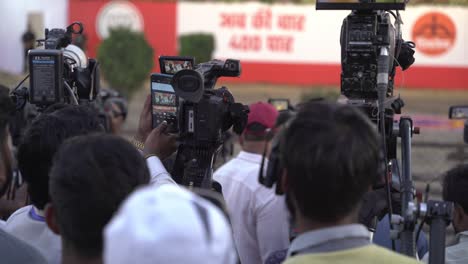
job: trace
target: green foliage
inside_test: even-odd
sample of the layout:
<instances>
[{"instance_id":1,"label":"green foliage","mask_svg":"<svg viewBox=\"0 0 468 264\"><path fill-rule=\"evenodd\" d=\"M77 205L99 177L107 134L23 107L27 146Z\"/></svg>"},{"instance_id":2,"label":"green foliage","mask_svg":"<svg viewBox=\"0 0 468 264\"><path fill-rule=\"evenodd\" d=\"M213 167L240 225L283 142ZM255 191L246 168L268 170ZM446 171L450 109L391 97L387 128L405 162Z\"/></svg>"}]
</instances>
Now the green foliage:
<instances>
[{"instance_id":1,"label":"green foliage","mask_svg":"<svg viewBox=\"0 0 468 264\"><path fill-rule=\"evenodd\" d=\"M101 43L99 47L97 56L104 79L115 89L130 97L134 92L140 88L143 83L148 77L153 67L153 63L154 51L145 38L143 33L130 31L129 29L121 28L111 30L110 36Z\"/></svg>"},{"instance_id":2,"label":"green foliage","mask_svg":"<svg viewBox=\"0 0 468 264\"><path fill-rule=\"evenodd\" d=\"M183 35L179 37L179 45L180 49L179 51L179 55L184 56L188 56L195 57L197 63L205 62L212 59L212 54L214 50L215 43L214 42L214 36L210 34L197 33L199 34L191 34Z\"/></svg>"}]
</instances>

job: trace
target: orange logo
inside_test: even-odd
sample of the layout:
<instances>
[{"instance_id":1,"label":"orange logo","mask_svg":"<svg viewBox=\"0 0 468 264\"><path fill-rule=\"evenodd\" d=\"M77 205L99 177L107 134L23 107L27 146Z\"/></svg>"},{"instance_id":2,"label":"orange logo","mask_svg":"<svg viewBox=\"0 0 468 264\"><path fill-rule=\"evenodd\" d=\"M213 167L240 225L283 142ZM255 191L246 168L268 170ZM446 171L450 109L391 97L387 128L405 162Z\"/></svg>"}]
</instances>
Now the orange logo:
<instances>
[{"instance_id":1,"label":"orange logo","mask_svg":"<svg viewBox=\"0 0 468 264\"><path fill-rule=\"evenodd\" d=\"M423 53L430 56L436 56L441 55L449 51L454 45L456 37L456 28L451 18L440 12L429 12L417 19L412 31L412 37L416 44L416 48Z\"/></svg>"}]
</instances>

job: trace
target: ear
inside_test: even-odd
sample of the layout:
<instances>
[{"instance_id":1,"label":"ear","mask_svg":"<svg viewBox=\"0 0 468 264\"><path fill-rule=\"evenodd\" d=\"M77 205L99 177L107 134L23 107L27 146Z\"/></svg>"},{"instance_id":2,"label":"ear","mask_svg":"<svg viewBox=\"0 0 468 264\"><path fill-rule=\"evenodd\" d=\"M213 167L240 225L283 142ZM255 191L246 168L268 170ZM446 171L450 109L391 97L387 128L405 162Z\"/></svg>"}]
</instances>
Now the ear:
<instances>
[{"instance_id":1,"label":"ear","mask_svg":"<svg viewBox=\"0 0 468 264\"><path fill-rule=\"evenodd\" d=\"M54 232L55 234L60 235L60 231L57 220L56 215L55 209L52 203L48 203L45 208L45 217L46 223L50 230Z\"/></svg>"}]
</instances>

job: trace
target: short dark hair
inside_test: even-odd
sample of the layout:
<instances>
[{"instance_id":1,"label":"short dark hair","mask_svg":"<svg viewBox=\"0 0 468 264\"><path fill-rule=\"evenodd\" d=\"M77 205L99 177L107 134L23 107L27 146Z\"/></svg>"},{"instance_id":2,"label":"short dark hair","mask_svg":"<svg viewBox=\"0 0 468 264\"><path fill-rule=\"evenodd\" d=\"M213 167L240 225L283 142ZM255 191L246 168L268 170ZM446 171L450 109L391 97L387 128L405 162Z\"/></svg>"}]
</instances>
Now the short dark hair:
<instances>
[{"instance_id":1,"label":"short dark hair","mask_svg":"<svg viewBox=\"0 0 468 264\"><path fill-rule=\"evenodd\" d=\"M464 164L456 167L448 171L445 175L443 179L443 193L442 191L443 199L446 201L454 202L455 203L462 207L466 214L468 211L468 195L466 194L468 191L468 164Z\"/></svg>"},{"instance_id":2,"label":"short dark hair","mask_svg":"<svg viewBox=\"0 0 468 264\"><path fill-rule=\"evenodd\" d=\"M137 186L149 183L150 176L145 160L141 155L130 143L123 139L115 136L101 134L97 135L80 136L66 141L55 156L53 167L50 174L50 192L62 238L80 255L88 257L98 257L102 252L102 232L104 227L109 221L121 203Z\"/></svg>"},{"instance_id":3,"label":"short dark hair","mask_svg":"<svg viewBox=\"0 0 468 264\"><path fill-rule=\"evenodd\" d=\"M7 190L11 181L12 176L11 173L11 154L6 152L10 151L7 145L8 140L7 135L7 131L8 125L15 109L15 106L9 95L9 89L1 84L0 87L0 168L2 168L5 178L3 184L0 184L0 196L2 196Z\"/></svg>"},{"instance_id":4,"label":"short dark hair","mask_svg":"<svg viewBox=\"0 0 468 264\"><path fill-rule=\"evenodd\" d=\"M287 194L296 201L300 213L310 219L321 222L330 222L339 220L348 215L358 208L361 198L367 191L381 171L382 165L377 131L373 124L357 109L351 106L315 102L304 105L286 129L281 142L281 158L287 172L289 188Z\"/></svg>"},{"instance_id":5,"label":"short dark hair","mask_svg":"<svg viewBox=\"0 0 468 264\"><path fill-rule=\"evenodd\" d=\"M15 106L9 95L9 90L6 86L0 85L0 142L0 146L4 144L6 128L12 116Z\"/></svg>"},{"instance_id":6,"label":"short dark hair","mask_svg":"<svg viewBox=\"0 0 468 264\"><path fill-rule=\"evenodd\" d=\"M52 160L54 155L63 141L74 136L88 134L96 132L101 132L104 130L96 113L89 108L84 106L69 106L47 114L40 115L31 125L26 131L18 149L18 167L21 173L28 185L28 193L33 205L42 210L49 200L49 188L48 190L49 171L52 165Z\"/></svg>"}]
</instances>

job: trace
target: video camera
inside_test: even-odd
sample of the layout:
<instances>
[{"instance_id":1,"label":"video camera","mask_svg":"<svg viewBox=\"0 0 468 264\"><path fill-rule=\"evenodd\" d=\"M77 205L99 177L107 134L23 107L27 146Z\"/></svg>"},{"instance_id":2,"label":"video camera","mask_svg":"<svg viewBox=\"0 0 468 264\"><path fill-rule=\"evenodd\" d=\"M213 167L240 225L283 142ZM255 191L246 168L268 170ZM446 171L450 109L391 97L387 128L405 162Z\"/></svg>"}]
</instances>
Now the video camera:
<instances>
[{"instance_id":1,"label":"video camera","mask_svg":"<svg viewBox=\"0 0 468 264\"><path fill-rule=\"evenodd\" d=\"M465 144L466 143L468 143L468 105L459 105L457 106L451 106L449 110L449 119L452 119L465 120L464 125L464 132L463 136Z\"/></svg>"},{"instance_id":2,"label":"video camera","mask_svg":"<svg viewBox=\"0 0 468 264\"><path fill-rule=\"evenodd\" d=\"M14 143L16 145L24 129L31 120L41 113L48 107L56 103L75 104L73 105L88 104L96 110L103 121L104 128L108 129L109 123L103 109L100 100L96 100L99 96L100 85L99 72L99 65L97 61L93 59L88 59L85 53L78 47L71 44L73 35L79 35L83 33L83 25L79 22L74 22L65 29L45 29L45 39L38 40L38 44L45 47L42 49L33 49L28 51L29 75L24 78L11 93L12 100L16 103L16 113L13 121L11 130ZM21 87L28 77L30 81L28 87Z\"/></svg>"},{"instance_id":3,"label":"video camera","mask_svg":"<svg viewBox=\"0 0 468 264\"><path fill-rule=\"evenodd\" d=\"M177 72L172 78L171 84L178 98L178 126L180 143L173 172L174 179L180 184L193 187L212 188L212 174L215 155L222 145L223 141L223 133L227 131L232 127L235 133L241 134L246 124L249 110L247 106L236 102L233 96L226 87L214 89L218 77L240 77L241 71L240 61L231 59L225 61L215 60L199 64L193 69L184 69Z\"/></svg>"},{"instance_id":4,"label":"video camera","mask_svg":"<svg viewBox=\"0 0 468 264\"><path fill-rule=\"evenodd\" d=\"M82 34L83 30L83 25L79 22L75 22L68 26L66 30L60 29L45 30L45 39L38 41L44 44L45 49L34 49L29 51L28 55L30 70L30 80L29 99L30 103L42 107L46 107L52 104L60 102L79 104L80 100L93 101L99 92L99 72L98 63L93 59L88 59L82 50L76 46L71 44L73 34Z\"/></svg>"}]
</instances>

